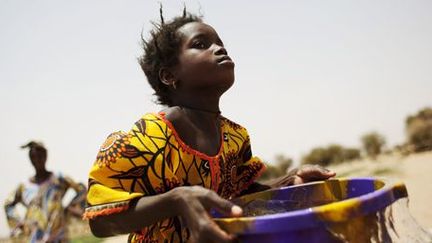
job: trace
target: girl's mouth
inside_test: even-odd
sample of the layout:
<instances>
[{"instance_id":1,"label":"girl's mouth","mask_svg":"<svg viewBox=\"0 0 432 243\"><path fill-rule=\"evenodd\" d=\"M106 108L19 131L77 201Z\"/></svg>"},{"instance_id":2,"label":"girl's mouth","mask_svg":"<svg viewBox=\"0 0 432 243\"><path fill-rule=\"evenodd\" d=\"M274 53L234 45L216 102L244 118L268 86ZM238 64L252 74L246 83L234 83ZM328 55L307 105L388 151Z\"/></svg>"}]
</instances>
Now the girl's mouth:
<instances>
[{"instance_id":1,"label":"girl's mouth","mask_svg":"<svg viewBox=\"0 0 432 243\"><path fill-rule=\"evenodd\" d=\"M224 56L218 59L217 62L220 65L225 65L234 66L234 63L229 56L225 55L227 56Z\"/></svg>"}]
</instances>

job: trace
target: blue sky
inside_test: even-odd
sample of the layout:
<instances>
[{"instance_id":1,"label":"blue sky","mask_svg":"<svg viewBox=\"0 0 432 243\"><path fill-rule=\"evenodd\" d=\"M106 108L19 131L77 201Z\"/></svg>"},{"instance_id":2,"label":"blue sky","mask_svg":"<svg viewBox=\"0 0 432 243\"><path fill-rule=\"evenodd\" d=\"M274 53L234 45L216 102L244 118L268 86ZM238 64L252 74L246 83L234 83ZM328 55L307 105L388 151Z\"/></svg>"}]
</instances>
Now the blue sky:
<instances>
[{"instance_id":1,"label":"blue sky","mask_svg":"<svg viewBox=\"0 0 432 243\"><path fill-rule=\"evenodd\" d=\"M385 136L390 145L404 143L404 119L425 106L432 106L432 2L417 0L348 1L344 0L263 1L185 1L189 10L195 13L202 12L205 20L218 31L236 65L236 83L222 98L221 109L224 115L247 127L251 136L254 153L269 162L279 153L298 159L313 147L335 143L351 146L359 146L359 138L366 132L377 131ZM64 1L44 0L38 1L0 0L0 107L2 114L0 121L3 137L0 141L1 178L0 201L4 200L8 192L33 173L25 151L18 147L31 139L42 140L49 149L48 167L55 171L62 171L80 181L85 181L99 146L110 132L128 129L144 113L157 111L161 108L153 103L152 91L136 61L140 54L139 37L142 30L146 34L151 28L150 20L158 20L158 1ZM180 13L183 3L179 1L163 1L166 19ZM8 235L3 211L0 215L0 235Z\"/></svg>"}]
</instances>

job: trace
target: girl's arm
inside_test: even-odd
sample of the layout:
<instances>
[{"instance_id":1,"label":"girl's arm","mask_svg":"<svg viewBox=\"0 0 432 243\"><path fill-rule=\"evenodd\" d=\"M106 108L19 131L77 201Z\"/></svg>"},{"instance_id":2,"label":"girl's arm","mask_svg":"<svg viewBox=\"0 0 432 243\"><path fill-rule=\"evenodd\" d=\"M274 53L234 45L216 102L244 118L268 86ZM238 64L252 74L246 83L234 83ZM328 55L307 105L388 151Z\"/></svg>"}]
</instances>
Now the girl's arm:
<instances>
[{"instance_id":1,"label":"girl's arm","mask_svg":"<svg viewBox=\"0 0 432 243\"><path fill-rule=\"evenodd\" d=\"M269 181L265 184L262 184L255 182L252 184L245 190L241 192L240 196L257 192L273 188L278 188L286 186L295 185L301 184L313 181L325 180L335 176L337 173L330 171L323 167L316 165L304 165L299 168L294 169L290 171L285 175L275 179Z\"/></svg>"},{"instance_id":2,"label":"girl's arm","mask_svg":"<svg viewBox=\"0 0 432 243\"><path fill-rule=\"evenodd\" d=\"M81 217L84 211L85 205L86 187L85 185L81 183L76 183L72 178L66 176L62 178L65 184L65 186L66 190L70 188L74 190L76 194L75 195L68 205L66 206L65 211L76 217Z\"/></svg>"},{"instance_id":3,"label":"girl's arm","mask_svg":"<svg viewBox=\"0 0 432 243\"><path fill-rule=\"evenodd\" d=\"M23 226L22 219L20 219L16 213L15 206L22 201L22 192L21 194L22 189L22 185L19 185L17 189L11 193L9 197L6 200L4 204L5 213L7 218L8 224L11 230L11 236L15 235L16 231L22 228Z\"/></svg>"},{"instance_id":4,"label":"girl's arm","mask_svg":"<svg viewBox=\"0 0 432 243\"><path fill-rule=\"evenodd\" d=\"M177 216L180 216L186 224L191 233L191 238L193 242L227 242L232 240L233 238L221 229L213 222L208 213L209 208L214 208L226 215L233 216L240 216L242 212L239 207L226 200L219 197L215 192L199 186L188 186L186 187L178 187L160 195L142 197L133 203L131 202L130 208L124 212L98 217L90 220L90 226L94 235L100 237L106 237L118 234L124 234L136 231L165 219Z\"/></svg>"},{"instance_id":5,"label":"girl's arm","mask_svg":"<svg viewBox=\"0 0 432 243\"><path fill-rule=\"evenodd\" d=\"M318 165L305 164L288 172L287 174L271 181L269 181L269 186L272 188L277 188L286 186L295 185L301 184L309 182L316 181L326 180L336 175L336 173Z\"/></svg>"},{"instance_id":6,"label":"girl's arm","mask_svg":"<svg viewBox=\"0 0 432 243\"><path fill-rule=\"evenodd\" d=\"M242 191L239 195L240 196L249 194L266 190L271 189L272 187L268 185L259 183L258 182L254 182L246 189Z\"/></svg>"}]
</instances>

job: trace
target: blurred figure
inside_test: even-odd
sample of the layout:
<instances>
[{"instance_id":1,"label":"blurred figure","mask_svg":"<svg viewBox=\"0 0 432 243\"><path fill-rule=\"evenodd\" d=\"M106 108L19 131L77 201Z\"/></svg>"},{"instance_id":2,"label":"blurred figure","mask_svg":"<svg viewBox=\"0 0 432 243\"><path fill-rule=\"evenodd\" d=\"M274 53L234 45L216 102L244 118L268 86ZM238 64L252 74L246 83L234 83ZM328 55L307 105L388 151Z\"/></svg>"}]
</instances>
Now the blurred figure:
<instances>
[{"instance_id":1,"label":"blurred figure","mask_svg":"<svg viewBox=\"0 0 432 243\"><path fill-rule=\"evenodd\" d=\"M27 149L28 147L30 160L35 170L35 175L30 178L25 182L18 185L5 202L5 209L8 223L11 230L10 238L16 238L21 237L31 242L68 242L66 224L66 220L69 215L72 216L81 217L85 204L86 187L81 183L76 183L68 177L48 171L45 166L47 158L47 149L40 143L32 141L20 148ZM62 202L64 196L69 188L75 189L76 194L67 207L63 207ZM26 209L24 218L20 217L16 211L16 207L20 202Z\"/></svg>"}]
</instances>

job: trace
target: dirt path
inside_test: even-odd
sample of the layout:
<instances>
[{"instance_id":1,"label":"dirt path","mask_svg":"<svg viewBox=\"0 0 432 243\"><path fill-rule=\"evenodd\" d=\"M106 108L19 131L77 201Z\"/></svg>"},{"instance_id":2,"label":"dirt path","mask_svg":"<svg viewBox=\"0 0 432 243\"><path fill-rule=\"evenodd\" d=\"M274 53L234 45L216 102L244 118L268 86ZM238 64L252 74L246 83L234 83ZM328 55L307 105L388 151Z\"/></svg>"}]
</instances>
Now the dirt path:
<instances>
[{"instance_id":1,"label":"dirt path","mask_svg":"<svg viewBox=\"0 0 432 243\"><path fill-rule=\"evenodd\" d=\"M408 157L402 161L402 172L401 177L407 187L409 195L409 205L410 211L420 224L431 231L432 231L432 153L426 153L422 154L419 154Z\"/></svg>"},{"instance_id":2,"label":"dirt path","mask_svg":"<svg viewBox=\"0 0 432 243\"><path fill-rule=\"evenodd\" d=\"M347 177L365 176L372 177L385 177L404 182L408 190L409 198L409 208L411 213L420 225L432 232L432 152L428 152L424 153L414 154L404 157L396 155L385 155L380 157L375 161L365 160L331 166L331 169L337 172L338 176Z\"/></svg>"},{"instance_id":3,"label":"dirt path","mask_svg":"<svg viewBox=\"0 0 432 243\"><path fill-rule=\"evenodd\" d=\"M121 235L119 236L111 237L106 239L106 240L102 241L105 243L119 243L123 242L126 243L128 239L128 235Z\"/></svg>"}]
</instances>

